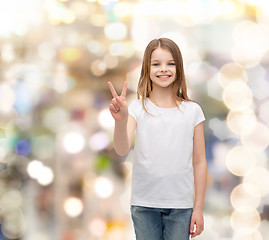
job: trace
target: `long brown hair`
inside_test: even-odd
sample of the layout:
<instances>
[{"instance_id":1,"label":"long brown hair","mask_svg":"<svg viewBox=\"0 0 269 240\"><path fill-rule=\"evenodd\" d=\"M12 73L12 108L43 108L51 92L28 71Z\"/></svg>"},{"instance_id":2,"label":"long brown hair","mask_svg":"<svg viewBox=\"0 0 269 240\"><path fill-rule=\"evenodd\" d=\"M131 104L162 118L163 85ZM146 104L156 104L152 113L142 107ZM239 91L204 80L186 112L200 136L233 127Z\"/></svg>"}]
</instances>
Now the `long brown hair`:
<instances>
[{"instance_id":1,"label":"long brown hair","mask_svg":"<svg viewBox=\"0 0 269 240\"><path fill-rule=\"evenodd\" d=\"M159 47L165 49L169 50L172 55L175 62L176 70L176 78L173 83L172 90L172 98L175 105L179 108L178 102L184 101L193 101L188 98L187 93L187 89L184 71L183 65L183 61L180 49L179 48L176 43L171 40L167 38L158 38L160 39L155 39L150 42L147 46L145 50L143 59L141 72L137 90L137 94L138 100L142 95L142 104L145 111L150 114L145 107L145 102L147 97L149 97L152 91L152 82L150 78L151 56L153 51Z\"/></svg>"}]
</instances>

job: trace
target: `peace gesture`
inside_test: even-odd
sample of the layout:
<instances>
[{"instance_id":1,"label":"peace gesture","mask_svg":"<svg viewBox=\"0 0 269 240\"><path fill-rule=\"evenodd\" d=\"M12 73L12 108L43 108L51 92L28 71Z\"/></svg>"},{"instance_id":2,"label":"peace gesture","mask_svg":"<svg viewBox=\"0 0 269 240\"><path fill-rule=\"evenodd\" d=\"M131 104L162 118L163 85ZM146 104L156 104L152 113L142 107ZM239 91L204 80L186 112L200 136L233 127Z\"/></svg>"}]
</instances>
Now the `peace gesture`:
<instances>
[{"instance_id":1,"label":"peace gesture","mask_svg":"<svg viewBox=\"0 0 269 240\"><path fill-rule=\"evenodd\" d=\"M124 85L120 96L118 96L114 88L112 83L110 82L107 83L111 91L113 98L110 105L109 104L109 109L115 121L123 121L121 120L127 121L128 117L128 109L126 101L127 83L125 80Z\"/></svg>"}]
</instances>

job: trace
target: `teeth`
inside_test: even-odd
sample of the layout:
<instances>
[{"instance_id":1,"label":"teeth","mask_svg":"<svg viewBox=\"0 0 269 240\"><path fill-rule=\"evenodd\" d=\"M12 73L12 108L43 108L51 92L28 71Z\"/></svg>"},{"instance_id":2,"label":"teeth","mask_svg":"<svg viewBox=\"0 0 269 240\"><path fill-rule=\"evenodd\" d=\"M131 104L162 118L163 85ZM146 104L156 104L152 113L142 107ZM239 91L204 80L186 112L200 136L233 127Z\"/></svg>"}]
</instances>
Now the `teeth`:
<instances>
[{"instance_id":1,"label":"teeth","mask_svg":"<svg viewBox=\"0 0 269 240\"><path fill-rule=\"evenodd\" d=\"M157 76L160 78L169 78L171 76L166 75L164 76Z\"/></svg>"}]
</instances>

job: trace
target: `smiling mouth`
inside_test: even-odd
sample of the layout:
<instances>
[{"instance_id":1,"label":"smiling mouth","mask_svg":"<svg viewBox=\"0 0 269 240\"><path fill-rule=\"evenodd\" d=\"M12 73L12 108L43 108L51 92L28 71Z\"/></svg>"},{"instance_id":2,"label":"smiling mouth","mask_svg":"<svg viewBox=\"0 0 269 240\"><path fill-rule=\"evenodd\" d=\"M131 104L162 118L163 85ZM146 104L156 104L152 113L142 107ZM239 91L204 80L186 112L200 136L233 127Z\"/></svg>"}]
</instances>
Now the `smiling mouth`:
<instances>
[{"instance_id":1,"label":"smiling mouth","mask_svg":"<svg viewBox=\"0 0 269 240\"><path fill-rule=\"evenodd\" d=\"M170 75L158 75L157 77L162 79L169 78L172 76Z\"/></svg>"}]
</instances>

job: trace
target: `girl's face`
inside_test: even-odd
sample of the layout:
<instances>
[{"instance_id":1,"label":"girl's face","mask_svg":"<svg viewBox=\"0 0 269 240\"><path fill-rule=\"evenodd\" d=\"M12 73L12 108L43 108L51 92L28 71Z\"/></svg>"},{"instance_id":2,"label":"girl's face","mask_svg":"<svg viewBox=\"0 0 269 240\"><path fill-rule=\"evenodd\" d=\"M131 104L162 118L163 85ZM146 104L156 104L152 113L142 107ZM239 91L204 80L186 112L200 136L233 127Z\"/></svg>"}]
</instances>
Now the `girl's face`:
<instances>
[{"instance_id":1,"label":"girl's face","mask_svg":"<svg viewBox=\"0 0 269 240\"><path fill-rule=\"evenodd\" d=\"M176 77L176 69L175 62L172 55L169 50L165 49L159 47L152 52L151 59L150 74L150 78L152 82L153 87L154 89L154 85L165 88L171 86L171 84L175 81Z\"/></svg>"}]
</instances>

